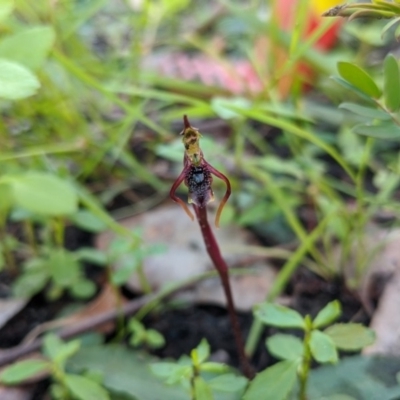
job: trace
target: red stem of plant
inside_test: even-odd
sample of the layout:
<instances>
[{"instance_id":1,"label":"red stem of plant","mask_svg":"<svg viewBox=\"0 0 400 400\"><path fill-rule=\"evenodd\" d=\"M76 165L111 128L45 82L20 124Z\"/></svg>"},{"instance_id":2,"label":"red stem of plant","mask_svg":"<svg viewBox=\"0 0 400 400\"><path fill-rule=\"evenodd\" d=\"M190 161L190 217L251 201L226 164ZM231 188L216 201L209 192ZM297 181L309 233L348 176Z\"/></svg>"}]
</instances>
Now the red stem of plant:
<instances>
[{"instance_id":1,"label":"red stem of plant","mask_svg":"<svg viewBox=\"0 0 400 400\"><path fill-rule=\"evenodd\" d=\"M208 222L206 207L198 207L197 205L193 205L206 247L207 251L215 266L219 274L226 298L229 317L232 325L234 336L239 357L243 372L248 379L252 379L255 373L254 372L245 353L244 343L234 305L229 278L229 274L227 265L221 255L219 247L212 230Z\"/></svg>"}]
</instances>

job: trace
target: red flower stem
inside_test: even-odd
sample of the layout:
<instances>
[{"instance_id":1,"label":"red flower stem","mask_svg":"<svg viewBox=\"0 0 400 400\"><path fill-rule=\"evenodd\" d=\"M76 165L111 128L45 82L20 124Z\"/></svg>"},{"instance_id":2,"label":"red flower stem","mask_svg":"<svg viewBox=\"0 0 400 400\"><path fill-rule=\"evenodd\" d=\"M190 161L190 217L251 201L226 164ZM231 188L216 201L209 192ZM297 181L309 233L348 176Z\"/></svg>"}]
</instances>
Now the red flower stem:
<instances>
[{"instance_id":1,"label":"red flower stem","mask_svg":"<svg viewBox=\"0 0 400 400\"><path fill-rule=\"evenodd\" d=\"M219 247L212 230L208 222L207 215L207 211L206 207L198 207L197 205L193 205L198 222L200 226L203 238L207 251L217 270L220 277L227 301L228 314L232 325L234 336L239 357L243 372L248 379L252 379L254 376L254 372L245 353L244 343L239 324L235 310L230 283L229 278L229 273L227 265L221 255Z\"/></svg>"}]
</instances>

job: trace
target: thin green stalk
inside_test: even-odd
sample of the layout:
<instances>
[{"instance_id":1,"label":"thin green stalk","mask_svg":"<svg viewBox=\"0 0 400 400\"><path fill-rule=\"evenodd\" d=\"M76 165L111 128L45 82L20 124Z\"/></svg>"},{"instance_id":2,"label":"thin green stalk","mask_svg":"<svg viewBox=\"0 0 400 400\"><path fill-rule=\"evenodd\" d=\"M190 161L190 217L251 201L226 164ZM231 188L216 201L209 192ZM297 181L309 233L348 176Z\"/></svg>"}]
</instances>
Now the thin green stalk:
<instances>
[{"instance_id":1,"label":"thin green stalk","mask_svg":"<svg viewBox=\"0 0 400 400\"><path fill-rule=\"evenodd\" d=\"M65 223L64 220L63 220L59 218L55 218L52 222L53 231L54 235L54 241L56 246L63 249L64 245Z\"/></svg>"},{"instance_id":2,"label":"thin green stalk","mask_svg":"<svg viewBox=\"0 0 400 400\"><path fill-rule=\"evenodd\" d=\"M248 110L231 106L231 109L247 117L269 125L277 127L289 133L291 133L312 143L322 149L334 159L344 170L355 183L356 181L356 176L348 164L338 152L330 145L322 140L316 135L307 131L307 130L301 128L296 125L281 118L269 115L262 110Z\"/></svg>"},{"instance_id":3,"label":"thin green stalk","mask_svg":"<svg viewBox=\"0 0 400 400\"><path fill-rule=\"evenodd\" d=\"M8 153L4 153L0 155L0 161L5 161L23 158L26 158L51 154L56 154L81 151L85 144L81 139L71 143L55 144L39 146L34 146L26 148L22 152Z\"/></svg>"},{"instance_id":4,"label":"thin green stalk","mask_svg":"<svg viewBox=\"0 0 400 400\"><path fill-rule=\"evenodd\" d=\"M314 245L315 241L319 239L321 235L332 215L328 214L300 245L289 260L283 266L273 284L266 298L266 301L272 301L276 299L278 295L282 293L296 269L300 266L301 261ZM252 324L245 348L246 354L250 357L253 355L261 336L264 325L259 320L255 319Z\"/></svg>"},{"instance_id":5,"label":"thin green stalk","mask_svg":"<svg viewBox=\"0 0 400 400\"><path fill-rule=\"evenodd\" d=\"M371 153L375 140L371 137L367 137L356 181L356 190L357 200L356 217L354 223L354 234L357 242L356 251L356 285L362 277L365 265L365 249L362 242L365 236L364 230L368 219L368 213L364 211L365 198L364 181L366 171L369 161Z\"/></svg>"},{"instance_id":6,"label":"thin green stalk","mask_svg":"<svg viewBox=\"0 0 400 400\"><path fill-rule=\"evenodd\" d=\"M279 187L270 176L267 172L261 170L253 166L248 163L244 168L246 171L257 179L263 182L269 190L269 194L273 199L275 203L282 211L288 223L295 233L298 238L303 242L308 236L308 234L300 222L296 214L287 202L285 196ZM325 264L323 257L313 245L310 250L311 255L319 262L321 269Z\"/></svg>"},{"instance_id":7,"label":"thin green stalk","mask_svg":"<svg viewBox=\"0 0 400 400\"><path fill-rule=\"evenodd\" d=\"M246 135L244 133L244 129L245 121L242 117L241 119L235 119L235 123L231 124L231 128L233 129L234 135L234 150L235 162L237 166L240 166L242 163L245 144Z\"/></svg>"},{"instance_id":8,"label":"thin green stalk","mask_svg":"<svg viewBox=\"0 0 400 400\"><path fill-rule=\"evenodd\" d=\"M142 263L141 262L137 269L138 278L140 283L141 288L145 294L150 294L152 291L152 289L148 280L144 272L144 268Z\"/></svg>"},{"instance_id":9,"label":"thin green stalk","mask_svg":"<svg viewBox=\"0 0 400 400\"><path fill-rule=\"evenodd\" d=\"M17 264L15 259L14 254L9 247L6 239L7 235L7 233L4 225L0 227L0 238L1 248L0 248L3 254L6 266L12 273L16 273L17 271Z\"/></svg>"},{"instance_id":10,"label":"thin green stalk","mask_svg":"<svg viewBox=\"0 0 400 400\"><path fill-rule=\"evenodd\" d=\"M25 220L23 224L26 239L35 257L36 256L38 255L38 247L35 234L34 231L34 227L32 221L28 220Z\"/></svg>"},{"instance_id":11,"label":"thin green stalk","mask_svg":"<svg viewBox=\"0 0 400 400\"><path fill-rule=\"evenodd\" d=\"M303 341L303 346L304 352L300 369L299 376L300 385L299 396L299 400L308 400L307 393L307 387L310 369L312 360L312 356L310 348L310 344L312 328L312 321L308 314L305 318L305 333Z\"/></svg>"}]
</instances>

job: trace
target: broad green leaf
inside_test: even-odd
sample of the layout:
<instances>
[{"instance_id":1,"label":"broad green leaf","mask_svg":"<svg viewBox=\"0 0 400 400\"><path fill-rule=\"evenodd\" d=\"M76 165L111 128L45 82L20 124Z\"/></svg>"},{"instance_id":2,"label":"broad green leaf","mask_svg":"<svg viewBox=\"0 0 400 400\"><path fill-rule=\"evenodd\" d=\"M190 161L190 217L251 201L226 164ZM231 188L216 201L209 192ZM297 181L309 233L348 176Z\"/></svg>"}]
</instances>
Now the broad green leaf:
<instances>
[{"instance_id":1,"label":"broad green leaf","mask_svg":"<svg viewBox=\"0 0 400 400\"><path fill-rule=\"evenodd\" d=\"M44 215L51 216L67 215L73 213L77 210L77 194L68 182L54 175L42 172L28 172L27 174L12 177L9 181L12 187L15 201L18 205L32 212Z\"/></svg>"},{"instance_id":2,"label":"broad green leaf","mask_svg":"<svg viewBox=\"0 0 400 400\"><path fill-rule=\"evenodd\" d=\"M95 233L101 232L107 229L107 225L99 218L91 212L87 210L79 210L70 216L70 219L75 225L84 230Z\"/></svg>"},{"instance_id":3,"label":"broad green leaf","mask_svg":"<svg viewBox=\"0 0 400 400\"><path fill-rule=\"evenodd\" d=\"M216 374L226 373L227 372L231 370L230 367L225 364L220 363L216 362L203 362L199 367L200 370L206 372L210 372Z\"/></svg>"},{"instance_id":4,"label":"broad green leaf","mask_svg":"<svg viewBox=\"0 0 400 400\"><path fill-rule=\"evenodd\" d=\"M330 337L337 348L341 350L356 351L360 350L369 345L373 344L375 340L375 333L370 329L360 324L354 323L349 323L345 324L336 324L328 328L323 332Z\"/></svg>"},{"instance_id":5,"label":"broad green leaf","mask_svg":"<svg viewBox=\"0 0 400 400\"><path fill-rule=\"evenodd\" d=\"M42 360L25 360L16 363L4 369L0 374L0 382L9 385L17 384L40 373L45 372L50 370L50 366L49 362Z\"/></svg>"},{"instance_id":6,"label":"broad green leaf","mask_svg":"<svg viewBox=\"0 0 400 400\"><path fill-rule=\"evenodd\" d=\"M91 281L87 279L83 278L81 278L70 287L69 289L73 296L77 298L85 299L92 296L96 293L96 285Z\"/></svg>"},{"instance_id":7,"label":"broad green leaf","mask_svg":"<svg viewBox=\"0 0 400 400\"><path fill-rule=\"evenodd\" d=\"M400 126L396 125L393 121L384 121L374 124L359 124L353 127L352 131L358 134L375 138L389 140L400 140Z\"/></svg>"},{"instance_id":8,"label":"broad green leaf","mask_svg":"<svg viewBox=\"0 0 400 400\"><path fill-rule=\"evenodd\" d=\"M74 252L75 257L79 260L94 264L98 266L103 266L107 265L107 258L106 254L102 251L95 248L89 247L83 247Z\"/></svg>"},{"instance_id":9,"label":"broad green leaf","mask_svg":"<svg viewBox=\"0 0 400 400\"><path fill-rule=\"evenodd\" d=\"M65 361L76 353L81 345L81 343L79 339L75 340L71 340L70 342L63 342L61 346L57 349L57 353L53 359L56 362L60 364L64 364Z\"/></svg>"},{"instance_id":10,"label":"broad green leaf","mask_svg":"<svg viewBox=\"0 0 400 400\"><path fill-rule=\"evenodd\" d=\"M193 349L191 353L191 357L196 365L200 364L205 361L209 357L210 353L210 346L206 340L202 339L200 343L197 347L197 348Z\"/></svg>"},{"instance_id":11,"label":"broad green leaf","mask_svg":"<svg viewBox=\"0 0 400 400\"><path fill-rule=\"evenodd\" d=\"M36 76L28 69L20 64L3 59L0 59L0 98L3 98L11 100L15 100L25 98L34 95L40 87L40 84Z\"/></svg>"},{"instance_id":12,"label":"broad green leaf","mask_svg":"<svg viewBox=\"0 0 400 400\"><path fill-rule=\"evenodd\" d=\"M323 327L330 324L338 318L340 317L342 310L341 311L341 306L339 301L335 300L327 304L317 315L313 321L313 327L318 329L319 328Z\"/></svg>"},{"instance_id":13,"label":"broad green leaf","mask_svg":"<svg viewBox=\"0 0 400 400\"><path fill-rule=\"evenodd\" d=\"M362 117L368 118L369 120L374 119L386 120L391 119L391 115L386 112L385 111L370 107L362 106L357 104L345 102L345 103L340 104L339 108L341 108L352 112Z\"/></svg>"},{"instance_id":14,"label":"broad green leaf","mask_svg":"<svg viewBox=\"0 0 400 400\"><path fill-rule=\"evenodd\" d=\"M165 344L165 339L162 334L155 330L151 329L148 329L146 333L146 341L149 347L156 349L159 348L163 347Z\"/></svg>"},{"instance_id":15,"label":"broad green leaf","mask_svg":"<svg viewBox=\"0 0 400 400\"><path fill-rule=\"evenodd\" d=\"M302 341L298 338L292 335L286 334L276 334L266 339L268 340L266 342L268 350L271 354L277 358L285 360L291 360L293 361L302 359L303 353L303 345Z\"/></svg>"},{"instance_id":16,"label":"broad green leaf","mask_svg":"<svg viewBox=\"0 0 400 400\"><path fill-rule=\"evenodd\" d=\"M81 344L79 339L73 340L62 344L62 346L59 350L57 355L54 360L55 362L59 363L64 364L65 361L72 356L79 350Z\"/></svg>"},{"instance_id":17,"label":"broad green leaf","mask_svg":"<svg viewBox=\"0 0 400 400\"><path fill-rule=\"evenodd\" d=\"M31 28L25 30L3 38L0 42L0 58L10 60L18 63L33 70L40 68L45 60L55 40L55 33L53 28L49 26L40 26Z\"/></svg>"},{"instance_id":18,"label":"broad green leaf","mask_svg":"<svg viewBox=\"0 0 400 400\"><path fill-rule=\"evenodd\" d=\"M104 386L109 390L120 393L124 392L136 399L145 400L165 399L166 400L187 400L189 396L185 390L179 385L170 386L164 383L164 380L171 375L171 368L181 368L182 366L175 363L158 363L158 365L162 364L161 368L164 373L163 380L150 371L150 367L156 360L143 353L131 350L123 345L99 345L82 347L68 362L67 367L75 373L81 373L87 370L95 370L101 372L104 377ZM190 363L187 367L190 378L191 372Z\"/></svg>"},{"instance_id":19,"label":"broad green leaf","mask_svg":"<svg viewBox=\"0 0 400 400\"><path fill-rule=\"evenodd\" d=\"M314 330L311 334L310 343L310 349L313 356L315 360L321 363L336 363L338 360L338 356L337 351L335 345L333 341L329 336L318 330Z\"/></svg>"},{"instance_id":20,"label":"broad green leaf","mask_svg":"<svg viewBox=\"0 0 400 400\"><path fill-rule=\"evenodd\" d=\"M251 383L242 400L286 400L293 388L296 382L298 363L291 361L281 361L258 374Z\"/></svg>"},{"instance_id":21,"label":"broad green leaf","mask_svg":"<svg viewBox=\"0 0 400 400\"><path fill-rule=\"evenodd\" d=\"M83 376L76 375L72 374L66 374L64 380L66 386L77 400L109 400L110 398L106 390L101 386L97 383Z\"/></svg>"},{"instance_id":22,"label":"broad green leaf","mask_svg":"<svg viewBox=\"0 0 400 400\"><path fill-rule=\"evenodd\" d=\"M194 389L195 397L193 397L197 400L214 400L214 398L211 389L203 378L199 376L198 376L194 378Z\"/></svg>"},{"instance_id":23,"label":"broad green leaf","mask_svg":"<svg viewBox=\"0 0 400 400\"><path fill-rule=\"evenodd\" d=\"M13 10L14 6L14 0L1 0L0 3L0 21L4 20L6 18L10 15Z\"/></svg>"},{"instance_id":24,"label":"broad green leaf","mask_svg":"<svg viewBox=\"0 0 400 400\"><path fill-rule=\"evenodd\" d=\"M351 91L356 94L372 106L375 107L376 105L375 101L369 96L360 90L355 86L351 84L347 81L337 76L331 76L331 79L338 84L346 89Z\"/></svg>"},{"instance_id":25,"label":"broad green leaf","mask_svg":"<svg viewBox=\"0 0 400 400\"><path fill-rule=\"evenodd\" d=\"M192 368L191 366L183 365L179 365L175 364L175 366L170 370L170 374L166 380L164 381L169 385L173 385L173 384L182 382L182 381L190 379L190 378L192 374Z\"/></svg>"},{"instance_id":26,"label":"broad green leaf","mask_svg":"<svg viewBox=\"0 0 400 400\"><path fill-rule=\"evenodd\" d=\"M398 62L396 58L390 54L384 59L384 96L385 104L388 109L393 112L397 112L400 108L400 74Z\"/></svg>"},{"instance_id":27,"label":"broad green leaf","mask_svg":"<svg viewBox=\"0 0 400 400\"><path fill-rule=\"evenodd\" d=\"M305 325L303 318L297 311L291 309L277 304L269 303L263 303L255 308L255 316L262 322L267 325L269 325L284 328L297 328L304 329Z\"/></svg>"},{"instance_id":28,"label":"broad green leaf","mask_svg":"<svg viewBox=\"0 0 400 400\"><path fill-rule=\"evenodd\" d=\"M382 94L381 91L376 84L369 74L364 70L356 65L348 62L339 62L337 68L338 66L338 71L341 77L364 93L369 96L376 99L381 97Z\"/></svg>"},{"instance_id":29,"label":"broad green leaf","mask_svg":"<svg viewBox=\"0 0 400 400\"><path fill-rule=\"evenodd\" d=\"M54 249L50 254L48 262L48 267L51 275L53 279L56 284L62 287L68 287L76 283L80 280L81 273L80 266L78 262L72 253L64 249Z\"/></svg>"},{"instance_id":30,"label":"broad green leaf","mask_svg":"<svg viewBox=\"0 0 400 400\"><path fill-rule=\"evenodd\" d=\"M172 362L157 362L159 363L154 363L150 365L150 368L153 374L161 378L166 379L172 374L174 370L182 366Z\"/></svg>"},{"instance_id":31,"label":"broad green leaf","mask_svg":"<svg viewBox=\"0 0 400 400\"><path fill-rule=\"evenodd\" d=\"M36 258L37 259L32 259L27 263L24 271L16 280L13 285L13 292L16 297L23 297L25 298L30 297L39 292L44 288L49 279L49 273L47 269L47 260Z\"/></svg>"},{"instance_id":32,"label":"broad green leaf","mask_svg":"<svg viewBox=\"0 0 400 400\"><path fill-rule=\"evenodd\" d=\"M45 355L49 358L53 360L56 359L64 344L64 343L57 335L53 333L48 333L50 334L46 334L43 340L43 351Z\"/></svg>"},{"instance_id":33,"label":"broad green leaf","mask_svg":"<svg viewBox=\"0 0 400 400\"><path fill-rule=\"evenodd\" d=\"M400 369L400 358L391 356L378 355L373 357L365 356L352 356L343 358L337 365L325 365L310 371L310 377L308 387L308 398L314 400L331 399L331 396L339 394L350 396L351 399L373 400L400 399L400 385L398 385L395 378L396 374Z\"/></svg>"},{"instance_id":34,"label":"broad green leaf","mask_svg":"<svg viewBox=\"0 0 400 400\"><path fill-rule=\"evenodd\" d=\"M248 381L245 377L232 374L224 374L212 379L208 381L208 385L215 391L228 392L237 392L242 390L247 386Z\"/></svg>"}]
</instances>

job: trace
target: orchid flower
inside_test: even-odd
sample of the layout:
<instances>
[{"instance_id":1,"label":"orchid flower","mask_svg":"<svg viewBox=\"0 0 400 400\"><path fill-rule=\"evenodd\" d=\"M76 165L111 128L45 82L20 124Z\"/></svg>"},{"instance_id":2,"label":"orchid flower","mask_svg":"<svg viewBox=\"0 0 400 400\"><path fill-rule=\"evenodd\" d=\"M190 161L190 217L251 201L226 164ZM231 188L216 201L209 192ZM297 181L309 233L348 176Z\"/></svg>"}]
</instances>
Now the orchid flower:
<instances>
[{"instance_id":1,"label":"orchid flower","mask_svg":"<svg viewBox=\"0 0 400 400\"><path fill-rule=\"evenodd\" d=\"M223 208L231 194L231 187L229 179L223 174L208 163L205 159L199 144L201 136L199 130L191 126L186 115L183 116L184 128L181 134L185 150L183 162L183 170L172 186L170 193L170 197L179 204L190 218L194 220L193 214L189 209L186 203L176 196L176 191L183 181L189 190L188 197L188 203L203 209L210 202L214 200L214 194L212 188L212 174L226 183L226 192L220 203L216 214L215 225L219 228L219 221Z\"/></svg>"}]
</instances>

